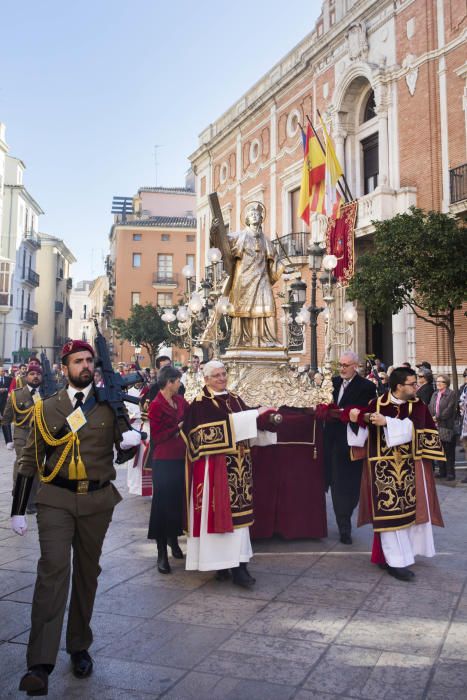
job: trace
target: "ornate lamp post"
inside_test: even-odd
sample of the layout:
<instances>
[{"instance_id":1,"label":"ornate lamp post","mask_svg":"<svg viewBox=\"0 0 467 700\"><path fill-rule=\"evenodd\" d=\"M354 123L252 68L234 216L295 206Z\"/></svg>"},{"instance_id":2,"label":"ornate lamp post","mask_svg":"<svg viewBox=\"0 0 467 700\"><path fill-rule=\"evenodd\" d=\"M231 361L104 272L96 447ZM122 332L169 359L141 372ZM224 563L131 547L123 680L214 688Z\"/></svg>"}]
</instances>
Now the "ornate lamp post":
<instances>
[{"instance_id":1,"label":"ornate lamp post","mask_svg":"<svg viewBox=\"0 0 467 700\"><path fill-rule=\"evenodd\" d=\"M311 329L311 344L310 367L310 371L315 372L318 370L317 345L317 330L318 316L325 308L316 306L317 274L320 270L325 250L316 242L309 247L309 257L308 262L311 273L311 303L308 309L309 317L309 321Z\"/></svg>"}]
</instances>

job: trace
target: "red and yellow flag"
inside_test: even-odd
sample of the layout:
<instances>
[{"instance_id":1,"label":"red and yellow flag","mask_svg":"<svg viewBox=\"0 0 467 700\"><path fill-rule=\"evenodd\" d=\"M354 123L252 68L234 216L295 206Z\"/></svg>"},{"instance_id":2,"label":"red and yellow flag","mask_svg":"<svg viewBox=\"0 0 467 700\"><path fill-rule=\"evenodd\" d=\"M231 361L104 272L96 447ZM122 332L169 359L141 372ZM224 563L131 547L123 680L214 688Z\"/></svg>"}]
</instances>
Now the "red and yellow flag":
<instances>
[{"instance_id":1,"label":"red and yellow flag","mask_svg":"<svg viewBox=\"0 0 467 700\"><path fill-rule=\"evenodd\" d=\"M304 149L304 159L302 171L302 177L299 202L299 216L309 225L311 212L325 213L325 156L320 146L317 137L309 124L305 135L302 130L302 134Z\"/></svg>"},{"instance_id":2,"label":"red and yellow flag","mask_svg":"<svg viewBox=\"0 0 467 700\"><path fill-rule=\"evenodd\" d=\"M326 128L323 120L320 115L320 119L325 139L325 148L326 152L325 161L326 172L325 177L325 212L327 216L337 220L340 216L340 212L342 200L341 194L337 189L337 184L340 178L343 174L342 168L336 155L332 139Z\"/></svg>"}]
</instances>

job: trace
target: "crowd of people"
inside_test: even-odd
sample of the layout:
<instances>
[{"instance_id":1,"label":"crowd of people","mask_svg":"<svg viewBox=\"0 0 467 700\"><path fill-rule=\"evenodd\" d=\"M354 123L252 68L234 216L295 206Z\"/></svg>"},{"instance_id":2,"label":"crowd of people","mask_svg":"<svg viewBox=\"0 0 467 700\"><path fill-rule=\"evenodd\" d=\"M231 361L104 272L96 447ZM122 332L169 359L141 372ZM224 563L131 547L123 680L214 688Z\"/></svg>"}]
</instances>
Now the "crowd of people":
<instances>
[{"instance_id":1,"label":"crowd of people","mask_svg":"<svg viewBox=\"0 0 467 700\"><path fill-rule=\"evenodd\" d=\"M173 559L185 559L186 570L214 571L215 579L250 589L256 581L247 566L253 554L248 527L254 522L252 445L275 445L282 414L269 406L251 407L227 387L227 370L217 359L202 364L196 356L181 373L166 355L157 358L155 370L145 371L131 365L117 368L124 375L135 373L135 385L127 391L133 400L128 410L114 411L109 404L99 402L95 387L102 386L103 375L95 365L95 350L84 341L69 341L62 350L62 367L55 376L64 378L64 386L50 397L41 396L42 368L34 357L17 375L13 391L1 371L2 428L14 427L14 439L8 431L4 439L16 449L11 528L20 535L27 533L26 511L37 511L40 557L32 607L32 622L27 654L27 671L19 685L28 695L47 695L48 679L56 662L70 579L72 583L66 638L73 674L80 679L91 675L94 663L88 651L92 641L91 621L103 542L114 508L122 498L113 484L116 475L113 457L151 470L153 489L147 538L157 543L157 568L161 575L170 575L169 549ZM341 544L352 546L352 513L358 507L358 525L372 524L374 532L371 560L401 582L414 580L413 564L417 555L435 555L432 525L443 525L433 477L455 479L455 442L460 434L465 450L467 439L467 371L458 396L450 387L446 374L433 375L428 362L387 368L378 359L370 366L362 365L355 353L348 351L342 354L332 385L332 402L316 408L315 418L324 429L324 466ZM184 384L202 375L203 387L190 403L184 399ZM187 533L186 553L181 549L178 537Z\"/></svg>"}]
</instances>

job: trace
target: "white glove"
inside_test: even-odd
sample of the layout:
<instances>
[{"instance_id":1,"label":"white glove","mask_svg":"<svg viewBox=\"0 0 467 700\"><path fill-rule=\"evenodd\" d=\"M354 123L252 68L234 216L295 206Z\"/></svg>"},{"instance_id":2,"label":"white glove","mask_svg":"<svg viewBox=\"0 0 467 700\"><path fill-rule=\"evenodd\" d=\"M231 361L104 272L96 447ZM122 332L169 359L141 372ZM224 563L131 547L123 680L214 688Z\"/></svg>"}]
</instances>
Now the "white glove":
<instances>
[{"instance_id":1,"label":"white glove","mask_svg":"<svg viewBox=\"0 0 467 700\"><path fill-rule=\"evenodd\" d=\"M141 442L141 434L134 430L127 430L122 435L122 439L120 443L120 448L124 450L129 449L133 447L139 446Z\"/></svg>"},{"instance_id":2,"label":"white glove","mask_svg":"<svg viewBox=\"0 0 467 700\"><path fill-rule=\"evenodd\" d=\"M14 449L14 443L12 442L10 442L6 444L6 448L11 451L12 450Z\"/></svg>"},{"instance_id":3,"label":"white glove","mask_svg":"<svg viewBox=\"0 0 467 700\"><path fill-rule=\"evenodd\" d=\"M11 517L11 529L18 535L22 536L26 533L27 529L27 520L25 516L17 515Z\"/></svg>"}]
</instances>

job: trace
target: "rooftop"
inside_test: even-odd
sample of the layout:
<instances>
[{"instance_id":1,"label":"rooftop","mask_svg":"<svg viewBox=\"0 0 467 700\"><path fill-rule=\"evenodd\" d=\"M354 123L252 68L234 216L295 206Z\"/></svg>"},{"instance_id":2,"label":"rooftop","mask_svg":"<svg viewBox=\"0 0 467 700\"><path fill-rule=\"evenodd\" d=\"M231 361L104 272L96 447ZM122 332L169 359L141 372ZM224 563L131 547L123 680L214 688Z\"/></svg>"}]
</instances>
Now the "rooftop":
<instances>
[{"instance_id":1,"label":"rooftop","mask_svg":"<svg viewBox=\"0 0 467 700\"><path fill-rule=\"evenodd\" d=\"M142 219L136 219L129 221L123 221L114 225L122 228L122 226L129 227L147 227L170 228L185 228L196 229L197 221L195 217L162 216L155 216Z\"/></svg>"},{"instance_id":2,"label":"rooftop","mask_svg":"<svg viewBox=\"0 0 467 700\"><path fill-rule=\"evenodd\" d=\"M190 188L184 187L164 187L141 187L138 189L138 193L142 192L157 193L180 194L190 194L194 196L195 194L194 190Z\"/></svg>"}]
</instances>

